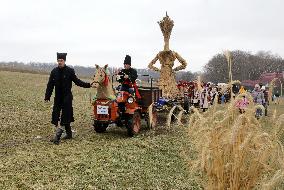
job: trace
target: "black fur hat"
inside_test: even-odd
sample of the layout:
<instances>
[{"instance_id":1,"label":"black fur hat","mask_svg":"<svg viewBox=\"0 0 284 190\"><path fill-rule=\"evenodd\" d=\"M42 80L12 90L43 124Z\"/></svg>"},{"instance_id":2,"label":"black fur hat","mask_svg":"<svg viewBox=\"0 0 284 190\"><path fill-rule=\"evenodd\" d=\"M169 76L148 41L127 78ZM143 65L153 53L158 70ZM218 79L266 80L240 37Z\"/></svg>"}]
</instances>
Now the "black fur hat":
<instances>
[{"instance_id":1,"label":"black fur hat","mask_svg":"<svg viewBox=\"0 0 284 190\"><path fill-rule=\"evenodd\" d=\"M131 57L128 55L127 54L124 60L124 64L132 65L131 64Z\"/></svg>"},{"instance_id":2,"label":"black fur hat","mask_svg":"<svg viewBox=\"0 0 284 190\"><path fill-rule=\"evenodd\" d=\"M66 60L67 53L58 53L57 51L57 61L59 59L63 59L65 62Z\"/></svg>"}]
</instances>

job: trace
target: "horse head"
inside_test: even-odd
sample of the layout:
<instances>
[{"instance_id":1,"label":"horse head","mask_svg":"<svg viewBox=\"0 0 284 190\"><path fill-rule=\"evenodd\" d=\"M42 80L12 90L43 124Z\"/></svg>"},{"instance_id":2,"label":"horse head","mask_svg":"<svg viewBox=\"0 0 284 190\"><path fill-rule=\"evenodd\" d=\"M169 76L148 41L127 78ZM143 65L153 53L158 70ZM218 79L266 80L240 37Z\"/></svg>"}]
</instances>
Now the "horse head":
<instances>
[{"instance_id":1,"label":"horse head","mask_svg":"<svg viewBox=\"0 0 284 190\"><path fill-rule=\"evenodd\" d=\"M100 86L108 86L108 85L110 81L108 67L108 65L106 65L103 67L98 66L100 65L96 65L96 72L93 78L93 82L91 83L93 88L98 88Z\"/></svg>"}]
</instances>

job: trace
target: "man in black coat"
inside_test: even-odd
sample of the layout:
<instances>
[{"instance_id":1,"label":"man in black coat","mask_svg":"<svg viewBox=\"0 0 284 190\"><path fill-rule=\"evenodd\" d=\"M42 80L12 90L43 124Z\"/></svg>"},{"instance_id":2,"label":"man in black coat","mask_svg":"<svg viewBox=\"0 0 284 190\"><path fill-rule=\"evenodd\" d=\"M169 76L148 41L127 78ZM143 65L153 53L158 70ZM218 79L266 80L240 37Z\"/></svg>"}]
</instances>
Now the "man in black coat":
<instances>
[{"instance_id":1,"label":"man in black coat","mask_svg":"<svg viewBox=\"0 0 284 190\"><path fill-rule=\"evenodd\" d=\"M134 68L131 68L131 57L128 55L127 54L124 60L124 69L123 69L117 74L121 76L117 81L121 83L121 87L120 90L123 91L129 91L127 92L133 93L133 90L129 90L134 88L134 85L136 85L135 81L137 78L138 77L137 72Z\"/></svg>"},{"instance_id":2,"label":"man in black coat","mask_svg":"<svg viewBox=\"0 0 284 190\"><path fill-rule=\"evenodd\" d=\"M90 88L92 84L84 82L76 77L74 69L69 67L65 65L66 57L67 53L57 53L57 57L58 67L54 68L51 72L47 86L45 96L45 101L47 102L49 101L55 86L55 93L53 109L52 115L52 119L51 123L55 125L57 129L56 130L55 138L51 141L55 144L59 144L61 136L63 132L62 128L57 126L60 120L60 126L64 126L66 131L66 136L63 137L63 139L72 139L72 133L70 123L74 122L72 102L73 96L71 91L72 85L72 81L78 86L85 88ZM61 111L61 116L59 115Z\"/></svg>"}]
</instances>

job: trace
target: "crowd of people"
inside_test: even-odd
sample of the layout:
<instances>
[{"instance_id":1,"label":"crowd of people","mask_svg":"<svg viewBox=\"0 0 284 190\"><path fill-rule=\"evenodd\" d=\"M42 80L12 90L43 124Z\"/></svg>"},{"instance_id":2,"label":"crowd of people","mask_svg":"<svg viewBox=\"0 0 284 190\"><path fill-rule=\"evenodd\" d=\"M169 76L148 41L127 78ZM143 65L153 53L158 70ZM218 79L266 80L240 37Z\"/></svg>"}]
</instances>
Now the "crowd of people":
<instances>
[{"instance_id":1,"label":"crowd of people","mask_svg":"<svg viewBox=\"0 0 284 190\"><path fill-rule=\"evenodd\" d=\"M249 101L248 95L251 95L253 99L253 103L256 105L262 105L264 108L264 115L267 116L267 108L269 104L269 93L268 88L261 84L256 84L253 90L251 91L246 90L245 87L238 84L233 84L231 89L229 84L223 83L219 83L217 84L201 82L193 82L179 81L178 86L179 90L187 97L190 102L190 105L200 109L204 112L215 102L219 104L225 104L230 101L231 98L239 98L234 102L236 102L235 106L238 108L240 113L244 113L246 109L250 102ZM260 109L258 114L263 115Z\"/></svg>"}]
</instances>

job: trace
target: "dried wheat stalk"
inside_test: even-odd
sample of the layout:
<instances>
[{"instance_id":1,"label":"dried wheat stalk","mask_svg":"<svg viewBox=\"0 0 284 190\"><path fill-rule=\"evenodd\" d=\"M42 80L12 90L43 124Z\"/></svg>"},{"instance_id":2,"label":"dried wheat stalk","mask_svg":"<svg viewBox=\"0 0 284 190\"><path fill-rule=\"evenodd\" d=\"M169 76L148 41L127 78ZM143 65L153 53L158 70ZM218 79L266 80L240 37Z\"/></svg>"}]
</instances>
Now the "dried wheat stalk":
<instances>
[{"instance_id":1,"label":"dried wheat stalk","mask_svg":"<svg viewBox=\"0 0 284 190\"><path fill-rule=\"evenodd\" d=\"M242 189L250 189L255 188L272 189L283 180L284 172L284 158L283 147L278 138L283 129L284 115L282 115L273 123L274 129L272 134L265 133L260 123L254 116L255 108L251 97L248 95L250 103L247 110L244 114L239 114L234 106L235 102L233 101L229 104L226 110L222 111L217 111L213 108L208 110L209 113L201 115L196 109L193 109L193 114L190 119L189 124L189 130L188 134L198 153L198 158L192 161L192 166L203 173L207 177L203 179L206 180L205 189L229 189L233 190Z\"/></svg>"},{"instance_id":2,"label":"dried wheat stalk","mask_svg":"<svg viewBox=\"0 0 284 190\"><path fill-rule=\"evenodd\" d=\"M153 102L148 108L148 113L149 121L149 125L152 126L153 122Z\"/></svg>"}]
</instances>

